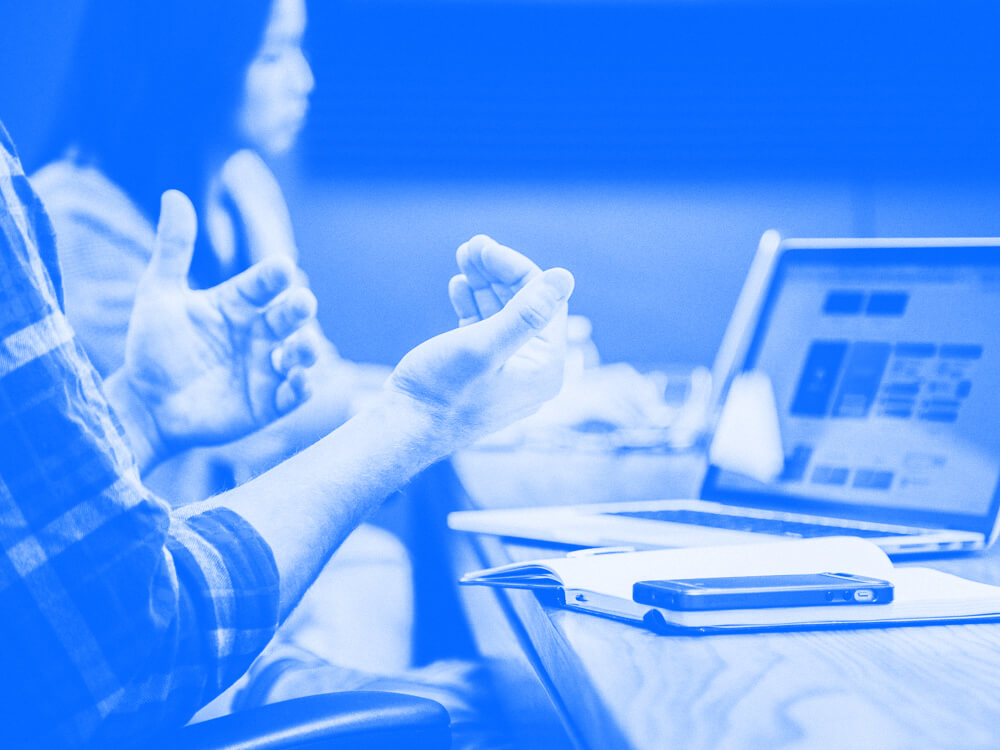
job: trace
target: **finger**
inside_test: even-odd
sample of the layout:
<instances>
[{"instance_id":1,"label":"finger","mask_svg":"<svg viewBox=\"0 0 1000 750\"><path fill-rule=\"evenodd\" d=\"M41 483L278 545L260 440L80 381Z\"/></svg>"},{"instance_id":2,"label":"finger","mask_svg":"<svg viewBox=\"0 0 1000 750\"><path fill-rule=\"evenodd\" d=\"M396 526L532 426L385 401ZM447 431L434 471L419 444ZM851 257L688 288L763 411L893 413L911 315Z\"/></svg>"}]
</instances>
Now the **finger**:
<instances>
[{"instance_id":1,"label":"finger","mask_svg":"<svg viewBox=\"0 0 1000 750\"><path fill-rule=\"evenodd\" d=\"M285 340L280 346L272 350L271 357L272 367L278 375L286 376L294 367L307 368L313 366L317 360L318 354L315 338L311 336L297 334Z\"/></svg>"},{"instance_id":2,"label":"finger","mask_svg":"<svg viewBox=\"0 0 1000 750\"><path fill-rule=\"evenodd\" d=\"M484 235L477 235L468 242L464 258L474 276L480 277L487 283L502 305L509 301L526 283L541 273L541 269L532 261L522 254ZM466 271L460 261L460 270Z\"/></svg>"},{"instance_id":3,"label":"finger","mask_svg":"<svg viewBox=\"0 0 1000 750\"><path fill-rule=\"evenodd\" d=\"M168 190L161 195L161 207L152 257L150 263L150 272L162 279L186 284L187 275L191 262L197 230L197 217L193 206L187 196L176 190Z\"/></svg>"},{"instance_id":4,"label":"finger","mask_svg":"<svg viewBox=\"0 0 1000 750\"><path fill-rule=\"evenodd\" d=\"M569 271L559 268L547 270L527 283L500 312L481 324L488 332L488 344L500 361L504 361L535 336L540 334L564 307L566 301L573 291L574 280Z\"/></svg>"},{"instance_id":5,"label":"finger","mask_svg":"<svg viewBox=\"0 0 1000 750\"><path fill-rule=\"evenodd\" d=\"M491 287L494 293L500 301L502 306L511 300L516 292L507 285L491 282Z\"/></svg>"},{"instance_id":6,"label":"finger","mask_svg":"<svg viewBox=\"0 0 1000 750\"><path fill-rule=\"evenodd\" d=\"M493 289L490 281L486 276L479 259L483 242L491 240L483 235L478 235L460 246L456 254L459 269L466 277L473 294L480 317L484 320L502 309L503 303Z\"/></svg>"},{"instance_id":7,"label":"finger","mask_svg":"<svg viewBox=\"0 0 1000 750\"><path fill-rule=\"evenodd\" d=\"M275 396L275 406L279 414L286 414L299 406L311 397L311 389L306 372L303 368L294 368L289 371L287 378L277 388Z\"/></svg>"},{"instance_id":8,"label":"finger","mask_svg":"<svg viewBox=\"0 0 1000 750\"><path fill-rule=\"evenodd\" d=\"M480 264L486 276L491 279L495 292L499 287L509 291L510 298L531 280L542 273L538 265L524 255L512 249L494 241L490 241L482 246L480 257Z\"/></svg>"},{"instance_id":9,"label":"finger","mask_svg":"<svg viewBox=\"0 0 1000 750\"><path fill-rule=\"evenodd\" d=\"M480 234L473 237L460 248L457 258L460 270L467 275L474 290L490 290L496 292L492 287L496 279L492 278L482 261L483 248L496 243L490 236ZM500 301L501 307L504 302Z\"/></svg>"},{"instance_id":10,"label":"finger","mask_svg":"<svg viewBox=\"0 0 1000 750\"><path fill-rule=\"evenodd\" d=\"M246 308L259 308L267 305L290 286L297 270L293 262L285 256L270 256L219 286L231 300L233 304L242 305Z\"/></svg>"},{"instance_id":11,"label":"finger","mask_svg":"<svg viewBox=\"0 0 1000 750\"><path fill-rule=\"evenodd\" d=\"M481 320L472 290L466 277L460 274L455 276L450 280L448 290L450 300L458 318L460 327L474 323Z\"/></svg>"},{"instance_id":12,"label":"finger","mask_svg":"<svg viewBox=\"0 0 1000 750\"><path fill-rule=\"evenodd\" d=\"M279 340L284 339L293 333L315 316L317 308L317 301L311 291L303 287L295 287L277 299L264 313L265 320L274 337Z\"/></svg>"}]
</instances>

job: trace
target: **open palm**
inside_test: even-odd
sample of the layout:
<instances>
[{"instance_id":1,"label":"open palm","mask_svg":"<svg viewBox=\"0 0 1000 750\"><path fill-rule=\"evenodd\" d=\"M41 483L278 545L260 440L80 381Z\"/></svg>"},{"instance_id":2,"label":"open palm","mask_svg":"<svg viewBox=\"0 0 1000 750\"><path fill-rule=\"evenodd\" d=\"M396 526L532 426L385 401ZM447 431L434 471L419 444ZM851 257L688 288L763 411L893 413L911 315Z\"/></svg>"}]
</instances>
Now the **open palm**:
<instances>
[{"instance_id":1,"label":"open palm","mask_svg":"<svg viewBox=\"0 0 1000 750\"><path fill-rule=\"evenodd\" d=\"M300 404L309 396L305 371L315 360L315 346L301 328L315 313L315 300L309 291L300 287L289 289L295 271L290 261L280 258L264 261L218 286L195 292L186 283L197 229L193 206L181 193L170 191L164 195L154 255L139 285L126 341L125 366L128 382L149 413L164 444L173 448L228 442L264 426Z\"/></svg>"},{"instance_id":2,"label":"open palm","mask_svg":"<svg viewBox=\"0 0 1000 750\"><path fill-rule=\"evenodd\" d=\"M448 292L459 319L459 328L435 337L412 350L400 361L388 385L424 405L437 421L445 423L457 446L496 430L531 413L561 388L566 346L566 301L573 288L573 277L563 269L542 270L525 256L480 235L458 248L458 263L462 273L452 278Z\"/></svg>"}]
</instances>

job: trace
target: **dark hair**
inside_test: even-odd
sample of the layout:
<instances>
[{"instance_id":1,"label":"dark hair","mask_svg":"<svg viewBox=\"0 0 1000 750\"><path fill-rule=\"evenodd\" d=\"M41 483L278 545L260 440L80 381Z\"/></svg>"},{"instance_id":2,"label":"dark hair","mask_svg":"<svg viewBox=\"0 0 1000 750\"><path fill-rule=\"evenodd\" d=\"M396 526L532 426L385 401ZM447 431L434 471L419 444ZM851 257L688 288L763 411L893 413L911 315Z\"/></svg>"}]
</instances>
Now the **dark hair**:
<instances>
[{"instance_id":1,"label":"dark hair","mask_svg":"<svg viewBox=\"0 0 1000 750\"><path fill-rule=\"evenodd\" d=\"M246 70L262 41L274 0L90 0L66 83L63 108L54 128L48 158L59 157L72 147L80 161L96 165L124 189L151 219L156 220L161 192L174 187L189 194L197 207L203 205L209 158L239 146L235 126Z\"/></svg>"}]
</instances>

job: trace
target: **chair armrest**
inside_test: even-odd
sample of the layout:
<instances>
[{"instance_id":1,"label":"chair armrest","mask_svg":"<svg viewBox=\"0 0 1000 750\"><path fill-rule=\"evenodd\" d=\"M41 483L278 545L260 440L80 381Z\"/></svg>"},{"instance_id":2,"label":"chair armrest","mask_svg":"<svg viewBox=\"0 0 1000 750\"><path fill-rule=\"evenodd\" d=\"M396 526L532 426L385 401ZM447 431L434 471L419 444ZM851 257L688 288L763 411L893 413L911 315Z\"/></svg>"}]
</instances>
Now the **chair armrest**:
<instances>
[{"instance_id":1,"label":"chair armrest","mask_svg":"<svg viewBox=\"0 0 1000 750\"><path fill-rule=\"evenodd\" d=\"M196 750L289 750L295 748L351 750L363 748L397 748L428 750L445 750L450 747L450 716L441 705L431 700L398 693L366 691L354 691L315 695L270 704L187 726L167 739L163 746Z\"/></svg>"}]
</instances>

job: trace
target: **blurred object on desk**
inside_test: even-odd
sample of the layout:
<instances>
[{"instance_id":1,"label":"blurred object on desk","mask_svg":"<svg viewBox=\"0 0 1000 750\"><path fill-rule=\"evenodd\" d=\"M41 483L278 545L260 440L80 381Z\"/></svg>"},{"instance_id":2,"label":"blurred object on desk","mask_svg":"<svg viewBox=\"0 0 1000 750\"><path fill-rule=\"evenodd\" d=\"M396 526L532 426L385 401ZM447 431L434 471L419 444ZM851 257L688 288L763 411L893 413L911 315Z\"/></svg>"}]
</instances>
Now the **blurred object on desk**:
<instances>
[{"instance_id":1,"label":"blurred object on desk","mask_svg":"<svg viewBox=\"0 0 1000 750\"><path fill-rule=\"evenodd\" d=\"M521 447L503 451L470 449L455 455L452 460L459 479L478 509L520 508L591 503L659 499L665 497L696 498L707 466L704 451L692 450L680 452L630 451L547 451L542 448Z\"/></svg>"},{"instance_id":2,"label":"blurred object on desk","mask_svg":"<svg viewBox=\"0 0 1000 750\"><path fill-rule=\"evenodd\" d=\"M566 378L571 379L580 375L585 370L596 368L600 366L600 354L592 339L593 325L587 316L571 314L567 319L567 355L565 369Z\"/></svg>"},{"instance_id":3,"label":"blurred object on desk","mask_svg":"<svg viewBox=\"0 0 1000 750\"><path fill-rule=\"evenodd\" d=\"M568 345L564 384L559 394L536 413L477 443L476 450L507 450L518 448L555 452L597 452L643 450L672 452L690 450L704 435L711 391L711 375L705 367L669 367L642 373L627 363L601 365L599 353L591 338L592 324L585 316L571 315L568 322Z\"/></svg>"},{"instance_id":4,"label":"blurred object on desk","mask_svg":"<svg viewBox=\"0 0 1000 750\"><path fill-rule=\"evenodd\" d=\"M711 463L723 470L737 473L765 483L772 481L780 474L784 466L784 455L774 391L770 378L762 371L751 371L740 374L733 380L712 439L709 454Z\"/></svg>"},{"instance_id":5,"label":"blurred object on desk","mask_svg":"<svg viewBox=\"0 0 1000 750\"><path fill-rule=\"evenodd\" d=\"M695 497L705 470L705 431L711 391L711 375L705 367L669 366L643 373L626 363L601 365L599 353L591 338L592 324L586 317L573 315L569 320L567 361L564 388L535 414L487 438L454 457L453 464L464 486L482 508L526 507L660 498L666 496Z\"/></svg>"}]
</instances>

